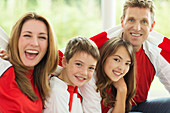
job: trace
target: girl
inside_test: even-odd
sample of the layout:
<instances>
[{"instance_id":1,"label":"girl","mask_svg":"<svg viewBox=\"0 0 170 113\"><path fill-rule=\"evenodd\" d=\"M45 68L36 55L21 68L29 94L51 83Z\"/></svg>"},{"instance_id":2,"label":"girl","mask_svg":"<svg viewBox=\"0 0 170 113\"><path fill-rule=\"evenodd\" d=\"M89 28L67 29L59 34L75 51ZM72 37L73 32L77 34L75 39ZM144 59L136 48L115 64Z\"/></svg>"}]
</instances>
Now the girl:
<instances>
[{"instance_id":1,"label":"girl","mask_svg":"<svg viewBox=\"0 0 170 113\"><path fill-rule=\"evenodd\" d=\"M116 112L122 113L127 112L131 110L131 99L135 93L135 85L134 66L134 51L132 45L123 39L118 37L116 37L111 39L104 43L104 44L100 49L100 53L101 57L96 67L96 71L97 81L96 80L97 91L100 91L100 94L102 98L102 103L101 101L102 107L102 112L105 113L111 108L113 113Z\"/></svg>"},{"instance_id":2,"label":"girl","mask_svg":"<svg viewBox=\"0 0 170 113\"><path fill-rule=\"evenodd\" d=\"M97 64L96 68L96 72L91 80L80 88L83 99L83 109L85 113L91 112L104 113L124 113L130 111L131 107L131 102L130 102L135 93L135 85L134 64L135 56L134 52L133 47L130 43L119 37L115 37L110 39L105 39L101 37L106 35L102 33L102 36L100 34L92 37L91 38L97 45L100 49L100 58ZM97 88L97 93L96 91Z\"/></svg>"}]
</instances>

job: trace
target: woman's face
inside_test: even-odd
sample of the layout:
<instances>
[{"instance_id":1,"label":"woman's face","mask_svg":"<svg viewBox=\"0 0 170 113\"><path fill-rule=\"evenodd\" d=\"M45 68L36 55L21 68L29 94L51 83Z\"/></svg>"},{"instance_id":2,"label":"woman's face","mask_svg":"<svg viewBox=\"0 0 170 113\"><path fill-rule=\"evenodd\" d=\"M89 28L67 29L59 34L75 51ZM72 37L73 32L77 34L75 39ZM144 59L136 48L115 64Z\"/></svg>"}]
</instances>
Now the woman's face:
<instances>
[{"instance_id":1,"label":"woman's face","mask_svg":"<svg viewBox=\"0 0 170 113\"><path fill-rule=\"evenodd\" d=\"M41 21L32 19L27 21L23 24L23 25L19 39L18 45L19 51L19 55L21 59L21 60L25 66L33 67L39 63L46 53L48 45L48 37L47 28L45 24Z\"/></svg>"},{"instance_id":2,"label":"woman's face","mask_svg":"<svg viewBox=\"0 0 170 113\"><path fill-rule=\"evenodd\" d=\"M118 47L114 54L110 55L112 56L107 57L107 58L104 65L104 70L106 74L113 82L117 82L120 78L124 77L125 75L129 70L131 62L131 59L129 54L127 50L124 46L119 46L121 47Z\"/></svg>"}]
</instances>

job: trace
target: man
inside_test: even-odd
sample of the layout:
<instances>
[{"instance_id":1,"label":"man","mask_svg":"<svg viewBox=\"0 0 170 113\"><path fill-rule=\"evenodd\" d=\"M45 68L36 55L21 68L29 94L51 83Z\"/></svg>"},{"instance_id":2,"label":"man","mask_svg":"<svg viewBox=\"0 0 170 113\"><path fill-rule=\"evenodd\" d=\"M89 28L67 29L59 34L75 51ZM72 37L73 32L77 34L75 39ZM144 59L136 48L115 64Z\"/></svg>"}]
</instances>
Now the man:
<instances>
[{"instance_id":1,"label":"man","mask_svg":"<svg viewBox=\"0 0 170 113\"><path fill-rule=\"evenodd\" d=\"M153 29L155 24L154 17L154 6L153 1L149 0L127 0L124 5L123 14L121 18L121 27L117 26L92 37L91 38L98 46L98 47L102 46L104 42L115 36L119 36L129 41L134 47L136 54L136 94L132 102L133 108L132 106L132 111L148 113L170 113L170 98L153 100L147 100L148 92L155 75L159 77L160 80L167 90L170 92L170 51L170 41L169 39L154 31L150 33ZM86 110L86 106L90 107L88 106L96 105L97 107L97 101L95 105L95 102L95 101L90 98L91 97L86 95L88 91L91 95L92 89L90 89L90 84L91 83L87 84L81 88L82 94L84 98L84 107ZM93 104L88 105L87 100L92 100ZM160 48L157 47L159 46ZM161 51L161 56L160 54Z\"/></svg>"}]
</instances>

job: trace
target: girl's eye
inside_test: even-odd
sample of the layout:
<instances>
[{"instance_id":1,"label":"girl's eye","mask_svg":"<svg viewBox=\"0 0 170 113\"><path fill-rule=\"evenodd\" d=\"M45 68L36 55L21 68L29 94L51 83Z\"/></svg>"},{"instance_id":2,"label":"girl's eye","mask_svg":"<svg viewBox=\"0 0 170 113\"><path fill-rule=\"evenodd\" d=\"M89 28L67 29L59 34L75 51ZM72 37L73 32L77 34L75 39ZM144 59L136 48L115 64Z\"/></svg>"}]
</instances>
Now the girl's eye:
<instances>
[{"instance_id":1,"label":"girl's eye","mask_svg":"<svg viewBox=\"0 0 170 113\"><path fill-rule=\"evenodd\" d=\"M126 63L124 64L130 66L132 64L130 63Z\"/></svg>"},{"instance_id":2,"label":"girl's eye","mask_svg":"<svg viewBox=\"0 0 170 113\"><path fill-rule=\"evenodd\" d=\"M120 61L120 60L116 58L113 59L118 62Z\"/></svg>"}]
</instances>

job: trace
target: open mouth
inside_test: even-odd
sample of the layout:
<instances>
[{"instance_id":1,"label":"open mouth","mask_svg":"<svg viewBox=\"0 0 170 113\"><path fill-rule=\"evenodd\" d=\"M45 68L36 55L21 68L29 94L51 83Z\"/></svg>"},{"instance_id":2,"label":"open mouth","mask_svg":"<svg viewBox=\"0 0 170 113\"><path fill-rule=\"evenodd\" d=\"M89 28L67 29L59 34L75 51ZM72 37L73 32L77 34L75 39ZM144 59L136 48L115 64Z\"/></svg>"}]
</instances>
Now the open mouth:
<instances>
[{"instance_id":1,"label":"open mouth","mask_svg":"<svg viewBox=\"0 0 170 113\"><path fill-rule=\"evenodd\" d=\"M119 75L120 77L122 73L114 71L113 70L114 75L119 77Z\"/></svg>"},{"instance_id":2,"label":"open mouth","mask_svg":"<svg viewBox=\"0 0 170 113\"><path fill-rule=\"evenodd\" d=\"M82 81L86 80L86 78L78 76L74 76L80 81Z\"/></svg>"},{"instance_id":3,"label":"open mouth","mask_svg":"<svg viewBox=\"0 0 170 113\"><path fill-rule=\"evenodd\" d=\"M40 53L38 51L32 50L27 50L26 49L25 54L28 59L33 59Z\"/></svg>"},{"instance_id":4,"label":"open mouth","mask_svg":"<svg viewBox=\"0 0 170 113\"><path fill-rule=\"evenodd\" d=\"M142 36L142 34L140 34L130 33L131 35L137 37Z\"/></svg>"}]
</instances>

